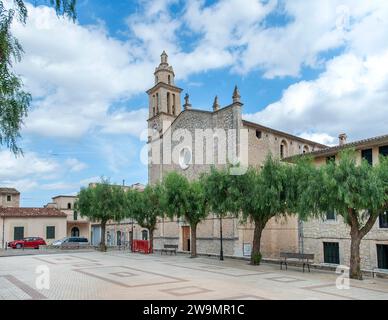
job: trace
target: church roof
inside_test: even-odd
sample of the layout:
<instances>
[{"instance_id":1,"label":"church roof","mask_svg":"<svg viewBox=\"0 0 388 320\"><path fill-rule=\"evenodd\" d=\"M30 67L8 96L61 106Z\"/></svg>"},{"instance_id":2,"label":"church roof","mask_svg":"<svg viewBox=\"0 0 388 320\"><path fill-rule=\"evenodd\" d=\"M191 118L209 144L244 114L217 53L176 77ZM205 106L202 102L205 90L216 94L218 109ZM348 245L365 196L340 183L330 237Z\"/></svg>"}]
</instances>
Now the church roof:
<instances>
[{"instance_id":1,"label":"church roof","mask_svg":"<svg viewBox=\"0 0 388 320\"><path fill-rule=\"evenodd\" d=\"M367 147L378 145L383 145L388 144L388 133L387 135L383 135L375 137L369 138L364 139L340 145L329 147L319 150L303 154L303 155L292 156L284 159L284 161L291 161L295 159L300 156L311 156L315 157L322 156L329 156L334 155L343 150L349 148L361 149Z\"/></svg>"},{"instance_id":2,"label":"church roof","mask_svg":"<svg viewBox=\"0 0 388 320\"><path fill-rule=\"evenodd\" d=\"M319 148L328 148L328 146L306 139L297 136L284 132L267 127L262 125L245 120L243 120L243 124L247 126L253 127L261 130L270 132L274 134L290 138L291 139L299 141L303 143L309 144L311 145L312 144Z\"/></svg>"}]
</instances>

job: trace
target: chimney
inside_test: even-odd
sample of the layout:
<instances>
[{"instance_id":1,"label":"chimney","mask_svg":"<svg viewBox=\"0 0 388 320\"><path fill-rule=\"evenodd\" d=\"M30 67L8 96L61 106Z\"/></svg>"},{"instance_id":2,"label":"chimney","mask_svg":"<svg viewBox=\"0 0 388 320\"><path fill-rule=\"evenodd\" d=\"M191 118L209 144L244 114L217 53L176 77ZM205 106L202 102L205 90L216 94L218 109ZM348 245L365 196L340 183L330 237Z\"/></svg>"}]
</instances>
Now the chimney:
<instances>
[{"instance_id":1,"label":"chimney","mask_svg":"<svg viewBox=\"0 0 388 320\"><path fill-rule=\"evenodd\" d=\"M342 146L346 144L347 142L347 135L344 133L343 133L339 135L339 146Z\"/></svg>"}]
</instances>

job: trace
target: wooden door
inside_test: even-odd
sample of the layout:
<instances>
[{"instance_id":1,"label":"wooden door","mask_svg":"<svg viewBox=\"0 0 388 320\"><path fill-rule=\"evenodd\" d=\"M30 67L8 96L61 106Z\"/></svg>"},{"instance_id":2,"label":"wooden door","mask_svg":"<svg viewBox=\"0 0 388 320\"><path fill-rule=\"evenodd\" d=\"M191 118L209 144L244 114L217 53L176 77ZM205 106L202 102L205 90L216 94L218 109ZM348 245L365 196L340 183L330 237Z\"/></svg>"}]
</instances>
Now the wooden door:
<instances>
[{"instance_id":1,"label":"wooden door","mask_svg":"<svg viewBox=\"0 0 388 320\"><path fill-rule=\"evenodd\" d=\"M190 251L190 227L188 226L183 226L182 229L182 247L183 251Z\"/></svg>"}]
</instances>

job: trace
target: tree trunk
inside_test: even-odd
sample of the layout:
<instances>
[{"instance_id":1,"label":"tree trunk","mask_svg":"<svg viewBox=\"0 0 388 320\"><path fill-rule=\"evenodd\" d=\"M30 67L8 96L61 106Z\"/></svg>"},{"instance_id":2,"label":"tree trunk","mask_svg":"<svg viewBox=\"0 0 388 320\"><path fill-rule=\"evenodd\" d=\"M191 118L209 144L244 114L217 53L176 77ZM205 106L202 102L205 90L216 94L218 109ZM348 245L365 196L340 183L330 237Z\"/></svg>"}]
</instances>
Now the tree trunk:
<instances>
[{"instance_id":1,"label":"tree trunk","mask_svg":"<svg viewBox=\"0 0 388 320\"><path fill-rule=\"evenodd\" d=\"M106 252L107 250L107 248L105 242L105 237L106 225L106 221L101 221L101 234L100 251L102 252Z\"/></svg>"},{"instance_id":2,"label":"tree trunk","mask_svg":"<svg viewBox=\"0 0 388 320\"><path fill-rule=\"evenodd\" d=\"M252 250L251 255L251 264L254 265L260 265L261 257L260 246L261 248L261 240L262 232L265 226L265 224L260 221L256 220L255 219L255 224L253 242Z\"/></svg>"},{"instance_id":3,"label":"tree trunk","mask_svg":"<svg viewBox=\"0 0 388 320\"><path fill-rule=\"evenodd\" d=\"M360 257L360 245L363 238L372 228L377 219L378 215L370 215L365 225L360 229L360 225L358 221L357 214L354 209L349 209L349 214L351 230L350 234L351 238L351 248L350 266L349 277L352 279L362 280L361 264Z\"/></svg>"},{"instance_id":4,"label":"tree trunk","mask_svg":"<svg viewBox=\"0 0 388 320\"><path fill-rule=\"evenodd\" d=\"M360 261L360 247L361 239L362 239L358 232L352 232L351 235L351 247L350 268L350 278L353 279L362 280L361 266Z\"/></svg>"},{"instance_id":5,"label":"tree trunk","mask_svg":"<svg viewBox=\"0 0 388 320\"><path fill-rule=\"evenodd\" d=\"M153 253L154 243L154 229L149 229L150 245L150 249L149 247L150 253Z\"/></svg>"},{"instance_id":6,"label":"tree trunk","mask_svg":"<svg viewBox=\"0 0 388 320\"><path fill-rule=\"evenodd\" d=\"M196 258L197 256L197 250L196 241L197 237L196 234L197 228L197 224L195 224L190 226L191 232L191 244L190 242L191 250L191 258Z\"/></svg>"}]
</instances>

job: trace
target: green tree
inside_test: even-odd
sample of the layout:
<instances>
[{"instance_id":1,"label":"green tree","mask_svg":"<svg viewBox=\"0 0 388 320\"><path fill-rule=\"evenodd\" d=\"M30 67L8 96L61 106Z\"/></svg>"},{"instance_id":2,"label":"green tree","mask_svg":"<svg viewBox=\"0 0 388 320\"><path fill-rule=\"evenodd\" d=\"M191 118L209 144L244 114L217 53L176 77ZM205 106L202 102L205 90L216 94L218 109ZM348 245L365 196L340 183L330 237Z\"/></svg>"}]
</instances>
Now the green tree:
<instances>
[{"instance_id":1,"label":"green tree","mask_svg":"<svg viewBox=\"0 0 388 320\"><path fill-rule=\"evenodd\" d=\"M322 218L328 211L335 212L342 217L344 221L350 228L351 245L350 270L350 278L362 280L360 260L360 245L361 241L368 233L372 228L375 223L378 216L387 210L388 194L388 161L382 158L379 165L373 167L364 160L359 164L357 163L356 154L353 150L347 150L340 153L338 162L332 161L325 166L318 168L305 165L304 170L304 178L300 180L308 180L309 184L301 181L302 186L299 187L300 197L298 203L295 207L302 219L307 219L311 217Z\"/></svg>"},{"instance_id":2,"label":"green tree","mask_svg":"<svg viewBox=\"0 0 388 320\"><path fill-rule=\"evenodd\" d=\"M16 155L21 153L21 149L17 146L17 141L20 136L20 132L23 120L27 115L28 108L31 102L31 95L23 90L23 84L21 78L13 72L13 62L20 62L23 52L23 48L17 39L12 35L11 28L13 22L15 18L22 24L26 24L28 14L27 9L23 0L12 0L10 9L4 5L4 1L0 0L0 145L5 145ZM54 6L58 15L64 15L75 20L75 10L76 0L50 0L50 5Z\"/></svg>"},{"instance_id":3,"label":"green tree","mask_svg":"<svg viewBox=\"0 0 388 320\"><path fill-rule=\"evenodd\" d=\"M205 219L208 214L208 208L202 181L195 181L189 182L187 178L173 171L172 173L168 174L163 181L164 193L164 207L167 214L170 218L177 217L183 217L189 223L191 232L191 240L190 244L191 248L191 257L193 258L197 256L197 248L196 241L197 227L201 220Z\"/></svg>"},{"instance_id":4,"label":"green tree","mask_svg":"<svg viewBox=\"0 0 388 320\"><path fill-rule=\"evenodd\" d=\"M81 215L89 218L93 221L98 221L101 225L101 235L100 250L104 252L106 251L106 240L105 242L106 225L109 220L120 221L127 216L127 201L125 192L121 186L109 184L109 181L102 179L101 183L96 184L87 188L84 188L79 192L76 207L79 211Z\"/></svg>"},{"instance_id":5,"label":"green tree","mask_svg":"<svg viewBox=\"0 0 388 320\"><path fill-rule=\"evenodd\" d=\"M163 196L163 190L160 184L154 185L148 185L144 191L135 190L131 190L127 192L128 208L129 215L134 219L135 219L140 226L149 230L150 246L150 250L153 251L154 245L154 233L158 219L158 218L163 217L164 214L162 202Z\"/></svg>"},{"instance_id":6,"label":"green tree","mask_svg":"<svg viewBox=\"0 0 388 320\"><path fill-rule=\"evenodd\" d=\"M235 190L232 194L232 198L237 203L240 210L244 221L250 220L254 225L254 232L251 256L251 264L258 265L261 260L261 239L263 231L269 220L275 217L284 217L287 215L286 182L288 178L288 166L283 164L269 156L264 163L262 169L250 168L245 175L235 177L235 182L232 186Z\"/></svg>"},{"instance_id":7,"label":"green tree","mask_svg":"<svg viewBox=\"0 0 388 320\"><path fill-rule=\"evenodd\" d=\"M204 187L205 195L206 199L208 199L209 210L219 218L220 224L220 236L221 240L220 247L220 259L223 260L222 231L222 219L228 216L238 216L239 210L239 206L236 200L236 189L233 187L241 176L230 175L230 171L228 168L219 170L214 167L212 167L209 173L203 174L201 177L202 183Z\"/></svg>"}]
</instances>

